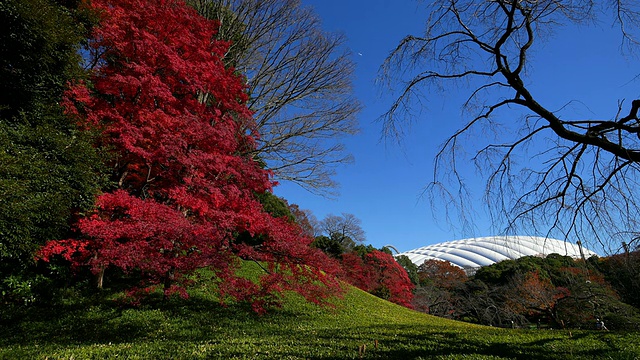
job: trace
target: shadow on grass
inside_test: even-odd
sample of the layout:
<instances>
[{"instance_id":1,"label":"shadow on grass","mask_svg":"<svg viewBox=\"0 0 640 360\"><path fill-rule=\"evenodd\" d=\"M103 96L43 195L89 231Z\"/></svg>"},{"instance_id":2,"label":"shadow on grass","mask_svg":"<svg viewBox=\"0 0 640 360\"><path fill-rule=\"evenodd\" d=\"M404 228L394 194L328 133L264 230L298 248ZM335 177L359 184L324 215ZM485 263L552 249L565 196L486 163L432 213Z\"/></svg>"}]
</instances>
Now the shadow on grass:
<instances>
[{"instance_id":1,"label":"shadow on grass","mask_svg":"<svg viewBox=\"0 0 640 360\"><path fill-rule=\"evenodd\" d=\"M34 307L2 311L0 331L0 346L14 345L53 344L81 344L131 342L156 338L164 333L164 337L179 340L203 341L211 338L212 331L218 328L228 326L236 327L244 322L255 322L258 315L254 314L248 306L238 305L223 307L216 301L197 299L184 300L175 298L165 302L158 299L153 299L140 306L133 308L120 305L113 301L96 301L65 306L61 305L49 307Z\"/></svg>"},{"instance_id":2,"label":"shadow on grass","mask_svg":"<svg viewBox=\"0 0 640 360\"><path fill-rule=\"evenodd\" d=\"M595 359L599 358L628 359L640 358L640 349L626 346L625 339L634 336L592 332L577 332L573 334L563 331L512 330L485 328L468 328L443 325L416 326L389 324L359 326L353 322L348 324L338 313L334 318L332 309L315 309L311 312L286 310L276 310L263 316L256 315L245 305L222 306L217 302L207 298L194 297L189 300L174 299L164 302L156 298L135 309L121 307L110 301L97 301L74 305L48 308L32 308L25 312L3 313L0 329L0 347L33 349L37 345L54 349L76 346L94 347L98 344L133 344L137 347L152 347L151 351L169 358L198 353L200 358L278 359L283 358L320 360L353 358L380 359L484 358L535 359Z\"/></svg>"},{"instance_id":3,"label":"shadow on grass","mask_svg":"<svg viewBox=\"0 0 640 360\"><path fill-rule=\"evenodd\" d=\"M395 359L476 358L540 359L544 360L569 359L640 359L640 348L629 348L623 337L635 338L637 334L615 335L608 339L607 334L595 332L584 332L569 335L567 331L555 331L487 329L483 331L468 331L443 327L435 327L419 328L403 326L373 326L365 329L344 329L340 331L328 331L323 335L328 339L349 334L353 342L366 345L367 351L366 358ZM366 339L352 336L359 331L375 338ZM321 356L317 359L327 359Z\"/></svg>"}]
</instances>

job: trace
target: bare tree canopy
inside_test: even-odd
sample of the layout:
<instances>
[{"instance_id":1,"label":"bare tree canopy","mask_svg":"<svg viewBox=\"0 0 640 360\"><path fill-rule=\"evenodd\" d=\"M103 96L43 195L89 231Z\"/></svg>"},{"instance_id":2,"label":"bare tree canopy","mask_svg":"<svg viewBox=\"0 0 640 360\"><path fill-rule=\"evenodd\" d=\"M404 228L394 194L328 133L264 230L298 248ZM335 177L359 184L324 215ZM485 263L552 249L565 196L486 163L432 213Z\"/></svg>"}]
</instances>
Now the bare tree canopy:
<instances>
[{"instance_id":1,"label":"bare tree canopy","mask_svg":"<svg viewBox=\"0 0 640 360\"><path fill-rule=\"evenodd\" d=\"M351 239L355 243L363 243L366 239L365 232L361 226L361 220L354 215L349 213L343 213L340 215L329 214L320 222L319 227L322 233L330 237L347 238Z\"/></svg>"},{"instance_id":2,"label":"bare tree canopy","mask_svg":"<svg viewBox=\"0 0 640 360\"><path fill-rule=\"evenodd\" d=\"M232 43L225 60L242 74L246 75L251 97L248 105L253 110L260 137L255 155L264 161L277 180L291 181L312 192L326 195L331 194L336 185L332 178L337 165L352 161L352 157L346 153L340 138L357 133L356 115L360 109L360 104L352 95L352 76L355 65L349 52L344 50L343 45L345 40L343 36L322 31L320 22L312 10L302 6L299 0L190 0L191 4L204 16L222 21L218 37Z\"/></svg>"},{"instance_id":3,"label":"bare tree canopy","mask_svg":"<svg viewBox=\"0 0 640 360\"><path fill-rule=\"evenodd\" d=\"M531 88L527 69L535 67L530 53L562 26L592 25L603 19L620 27L623 53L639 45L640 3L624 0L601 2L582 0L440 0L424 3L428 10L426 30L422 36L406 36L392 52L382 68L387 81L406 80L396 101L384 116L386 133L393 136L401 133L403 123L412 116L418 102L428 91L449 89L460 84L471 84L466 100L462 105L466 116L458 130L445 141L437 154L433 181L430 185L431 195L447 197L446 203L457 204L464 208L469 185L459 170L461 162L470 160L462 154L469 153L478 170L487 178L485 201L489 206L492 219L506 233L527 230L617 251L622 242L638 241L640 212L638 199L640 160L640 99L617 99L606 118L580 118L567 107L552 109ZM468 140L474 136L484 142L471 150ZM567 105L573 100L568 93ZM638 74L629 74L630 81Z\"/></svg>"}]
</instances>

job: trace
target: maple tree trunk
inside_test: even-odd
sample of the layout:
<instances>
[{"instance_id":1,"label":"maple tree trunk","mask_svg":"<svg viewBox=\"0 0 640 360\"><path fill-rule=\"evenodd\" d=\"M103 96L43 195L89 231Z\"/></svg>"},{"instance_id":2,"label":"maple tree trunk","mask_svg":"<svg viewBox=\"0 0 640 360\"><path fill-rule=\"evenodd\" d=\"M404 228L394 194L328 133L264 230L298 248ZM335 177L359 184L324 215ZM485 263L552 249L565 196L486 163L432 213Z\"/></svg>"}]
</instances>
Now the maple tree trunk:
<instances>
[{"instance_id":1,"label":"maple tree trunk","mask_svg":"<svg viewBox=\"0 0 640 360\"><path fill-rule=\"evenodd\" d=\"M174 274L174 268L171 268L166 274L164 280L164 286L163 290L164 294L164 299L168 298L167 297L167 290L172 286L175 275Z\"/></svg>"},{"instance_id":2,"label":"maple tree trunk","mask_svg":"<svg viewBox=\"0 0 640 360\"><path fill-rule=\"evenodd\" d=\"M101 268L97 275L96 281L97 285L97 288L101 290L102 288L103 290L103 281L104 279L105 267Z\"/></svg>"},{"instance_id":3,"label":"maple tree trunk","mask_svg":"<svg viewBox=\"0 0 640 360\"><path fill-rule=\"evenodd\" d=\"M102 290L103 288L103 282L104 278L105 268L104 266L101 266L99 271L96 275L96 285L98 289ZM98 256L96 252L93 257L94 260L98 258Z\"/></svg>"}]
</instances>

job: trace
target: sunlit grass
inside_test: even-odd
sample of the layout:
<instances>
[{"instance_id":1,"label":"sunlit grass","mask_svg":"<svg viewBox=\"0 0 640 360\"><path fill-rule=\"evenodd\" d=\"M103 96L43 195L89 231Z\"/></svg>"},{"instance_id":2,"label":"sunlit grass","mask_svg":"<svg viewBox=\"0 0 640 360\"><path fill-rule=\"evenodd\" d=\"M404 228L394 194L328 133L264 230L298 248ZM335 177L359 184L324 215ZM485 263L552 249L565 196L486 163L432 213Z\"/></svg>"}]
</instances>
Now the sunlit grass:
<instances>
[{"instance_id":1,"label":"sunlit grass","mask_svg":"<svg viewBox=\"0 0 640 360\"><path fill-rule=\"evenodd\" d=\"M356 289L350 289L343 299L336 300L334 308L321 308L305 302L297 295L288 295L285 306L262 316L253 314L246 306L236 305L221 307L202 284L189 301L175 300L134 309L123 309L110 302L95 302L91 305L36 311L19 316L4 316L2 320L11 320L13 324L4 324L0 330L0 358L51 359L258 359L546 359L640 359L640 336L636 333L581 331L498 329L445 320L418 313L382 300ZM249 266L245 271L258 271Z\"/></svg>"}]
</instances>

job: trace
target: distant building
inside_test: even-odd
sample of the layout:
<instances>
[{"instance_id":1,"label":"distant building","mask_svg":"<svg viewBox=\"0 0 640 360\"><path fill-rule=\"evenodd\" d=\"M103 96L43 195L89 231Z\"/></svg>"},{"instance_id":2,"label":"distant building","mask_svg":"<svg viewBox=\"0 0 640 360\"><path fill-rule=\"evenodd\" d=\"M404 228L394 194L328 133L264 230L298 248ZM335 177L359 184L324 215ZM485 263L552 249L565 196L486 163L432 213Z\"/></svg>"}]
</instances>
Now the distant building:
<instances>
[{"instance_id":1,"label":"distant building","mask_svg":"<svg viewBox=\"0 0 640 360\"><path fill-rule=\"evenodd\" d=\"M550 254L554 253L575 258L588 258L597 254L576 244L551 238L528 236L492 236L466 239L441 243L418 248L397 254L396 256L405 255L415 264L419 266L426 260L432 259L448 261L453 264L464 269L469 273L474 273L476 269L504 260L514 260L524 256L539 256L544 257Z\"/></svg>"}]
</instances>

